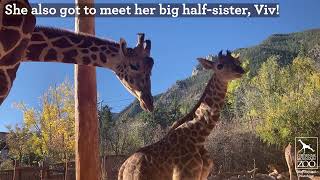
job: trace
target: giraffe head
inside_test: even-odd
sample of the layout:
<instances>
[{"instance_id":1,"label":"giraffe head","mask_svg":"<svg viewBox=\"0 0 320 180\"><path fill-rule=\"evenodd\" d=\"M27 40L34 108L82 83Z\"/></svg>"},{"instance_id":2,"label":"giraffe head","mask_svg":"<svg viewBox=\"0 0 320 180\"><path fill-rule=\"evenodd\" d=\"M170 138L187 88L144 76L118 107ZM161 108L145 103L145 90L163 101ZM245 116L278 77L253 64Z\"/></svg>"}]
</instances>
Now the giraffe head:
<instances>
[{"instance_id":1,"label":"giraffe head","mask_svg":"<svg viewBox=\"0 0 320 180\"><path fill-rule=\"evenodd\" d=\"M218 77L222 80L227 82L241 77L245 72L243 68L242 68L240 64L239 57L234 57L232 56L230 51L227 51L227 54L223 55L221 50L218 55L218 56L217 60L213 61L208 60L203 58L198 58L199 61L205 69L212 69Z\"/></svg>"},{"instance_id":2,"label":"giraffe head","mask_svg":"<svg viewBox=\"0 0 320 180\"><path fill-rule=\"evenodd\" d=\"M115 72L123 85L127 88L129 92L135 96L139 101L141 107L145 110L149 111L153 111L153 98L151 92L151 79L150 81L151 72L154 62L152 57L150 57L151 44L151 40L144 40L144 34L140 33L138 35L138 42L135 48L127 48L127 44L124 39L120 39L120 46L119 53L121 61L121 64L117 65Z\"/></svg>"}]
</instances>

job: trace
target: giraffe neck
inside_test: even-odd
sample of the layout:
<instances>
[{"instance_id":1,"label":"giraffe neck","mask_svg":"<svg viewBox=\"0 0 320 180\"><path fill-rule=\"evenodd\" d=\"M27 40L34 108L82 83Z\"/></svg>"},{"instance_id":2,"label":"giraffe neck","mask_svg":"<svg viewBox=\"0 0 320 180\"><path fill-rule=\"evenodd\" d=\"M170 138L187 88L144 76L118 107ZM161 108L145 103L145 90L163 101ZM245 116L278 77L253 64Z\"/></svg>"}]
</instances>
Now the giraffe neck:
<instances>
[{"instance_id":1,"label":"giraffe neck","mask_svg":"<svg viewBox=\"0 0 320 180\"><path fill-rule=\"evenodd\" d=\"M185 127L196 133L196 135L193 133L187 133L199 143L203 143L214 127L219 119L220 113L224 105L225 95L226 97L227 87L228 83L223 81L214 73L212 77L208 83L202 96L197 104L198 106L194 108L194 111L189 115L190 119L184 124L180 127Z\"/></svg>"},{"instance_id":2,"label":"giraffe neck","mask_svg":"<svg viewBox=\"0 0 320 180\"><path fill-rule=\"evenodd\" d=\"M104 67L114 70L117 64L121 63L119 51L120 47L118 43L111 41L98 38L88 34L71 32L71 31L45 27L36 27L32 35L31 40L28 46L26 54L22 61L49 62L55 62L68 63L82 65L89 65L93 66Z\"/></svg>"}]
</instances>

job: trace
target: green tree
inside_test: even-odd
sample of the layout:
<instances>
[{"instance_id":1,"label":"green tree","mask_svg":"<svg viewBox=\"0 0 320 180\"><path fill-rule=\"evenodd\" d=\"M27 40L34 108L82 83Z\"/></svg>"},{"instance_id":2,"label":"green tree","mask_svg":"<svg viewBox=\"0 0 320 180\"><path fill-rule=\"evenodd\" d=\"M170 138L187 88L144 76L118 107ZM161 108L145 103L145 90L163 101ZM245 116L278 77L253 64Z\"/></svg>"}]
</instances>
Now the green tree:
<instances>
[{"instance_id":1,"label":"green tree","mask_svg":"<svg viewBox=\"0 0 320 180\"><path fill-rule=\"evenodd\" d=\"M32 151L29 142L31 135L31 134L28 129L24 126L19 126L17 125L13 128L9 126L8 127L9 133L7 137L7 144L9 147L9 157L14 160L16 160L20 165L24 165L23 160L28 158L29 156L30 158L30 154Z\"/></svg>"},{"instance_id":2,"label":"green tree","mask_svg":"<svg viewBox=\"0 0 320 180\"><path fill-rule=\"evenodd\" d=\"M245 119L252 119L257 120L257 133L263 140L271 144L283 146L290 142L294 142L294 137L305 136L319 136L320 121L319 120L320 114L319 110L320 106L320 73L312 59L303 56L299 56L293 60L293 63L281 68L278 64L278 57L270 57L261 67L256 77L251 80L249 88L245 95L247 100L245 104L246 110Z\"/></svg>"},{"instance_id":3,"label":"green tree","mask_svg":"<svg viewBox=\"0 0 320 180\"><path fill-rule=\"evenodd\" d=\"M158 105L153 112L142 112L140 116L140 119L142 119L142 121L149 124L153 127L155 127L159 124L162 129L167 129L168 127L172 125L172 123L182 117L182 112L180 111L184 111L184 108L182 108L183 106L179 104L177 99L173 99L170 105L166 106L167 105Z\"/></svg>"},{"instance_id":4,"label":"green tree","mask_svg":"<svg viewBox=\"0 0 320 180\"><path fill-rule=\"evenodd\" d=\"M111 130L112 124L112 116L111 109L108 105L104 105L102 100L102 102L98 103L98 111L99 131L99 136L100 146L101 166L101 171L102 179L106 179L107 178L106 167L106 159L108 146L106 145L108 144L109 130Z\"/></svg>"},{"instance_id":5,"label":"green tree","mask_svg":"<svg viewBox=\"0 0 320 180\"><path fill-rule=\"evenodd\" d=\"M48 163L67 162L74 157L74 98L72 85L67 80L60 85L52 87L40 98L40 106L32 108L28 107L23 103L18 104L17 107L24 113L24 128L29 134L26 142L37 156L40 157L43 162Z\"/></svg>"},{"instance_id":6,"label":"green tree","mask_svg":"<svg viewBox=\"0 0 320 180\"><path fill-rule=\"evenodd\" d=\"M107 147L108 132L114 125L114 123L112 121L112 116L111 109L108 105L104 105L103 102L101 102L99 103L98 112L99 127L100 141L100 148L101 148L100 152L102 156L105 156L107 152L106 153Z\"/></svg>"}]
</instances>

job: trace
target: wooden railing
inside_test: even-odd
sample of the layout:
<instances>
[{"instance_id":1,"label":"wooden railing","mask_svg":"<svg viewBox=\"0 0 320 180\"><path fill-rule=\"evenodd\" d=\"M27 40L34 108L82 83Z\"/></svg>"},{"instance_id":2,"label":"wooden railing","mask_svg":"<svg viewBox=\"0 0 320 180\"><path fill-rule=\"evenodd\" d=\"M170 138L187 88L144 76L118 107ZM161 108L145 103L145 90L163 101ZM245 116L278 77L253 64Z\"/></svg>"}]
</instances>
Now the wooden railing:
<instances>
[{"instance_id":1,"label":"wooden railing","mask_svg":"<svg viewBox=\"0 0 320 180\"><path fill-rule=\"evenodd\" d=\"M66 176L68 180L75 180L74 169L69 169L68 172L67 177L64 172L65 171L50 169L45 169L29 167L19 167L13 170L6 170L0 171L0 179L3 180L64 180Z\"/></svg>"},{"instance_id":2,"label":"wooden railing","mask_svg":"<svg viewBox=\"0 0 320 180\"><path fill-rule=\"evenodd\" d=\"M0 180L75 180L75 169L74 162L69 162L68 165L67 175L65 175L65 170L64 163L59 164L51 165L51 168L47 168L27 167L18 167L14 169L16 170L4 170L0 171ZM106 165L105 167L108 180L112 180L117 179L117 173L119 168L126 158L128 156L115 156L111 155L106 157Z\"/></svg>"}]
</instances>

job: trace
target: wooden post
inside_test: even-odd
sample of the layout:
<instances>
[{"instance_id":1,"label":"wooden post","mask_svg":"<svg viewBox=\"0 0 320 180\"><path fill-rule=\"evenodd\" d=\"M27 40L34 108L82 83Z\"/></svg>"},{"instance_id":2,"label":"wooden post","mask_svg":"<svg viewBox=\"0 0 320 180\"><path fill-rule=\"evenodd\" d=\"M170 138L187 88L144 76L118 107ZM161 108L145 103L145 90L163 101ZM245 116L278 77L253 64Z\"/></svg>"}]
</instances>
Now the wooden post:
<instances>
[{"instance_id":1,"label":"wooden post","mask_svg":"<svg viewBox=\"0 0 320 180\"><path fill-rule=\"evenodd\" d=\"M97 98L96 75L96 71L94 67L90 67L81 65L75 65L75 132L76 142L75 146L76 152L76 180L100 180L100 176L99 141L98 131L97 108ZM88 17L78 16L80 17L76 17L75 28L76 32L83 32L91 34L95 34L94 16ZM82 9L83 9L82 5L86 4L87 5L94 5L94 0L75 0L75 3Z\"/></svg>"}]
</instances>

